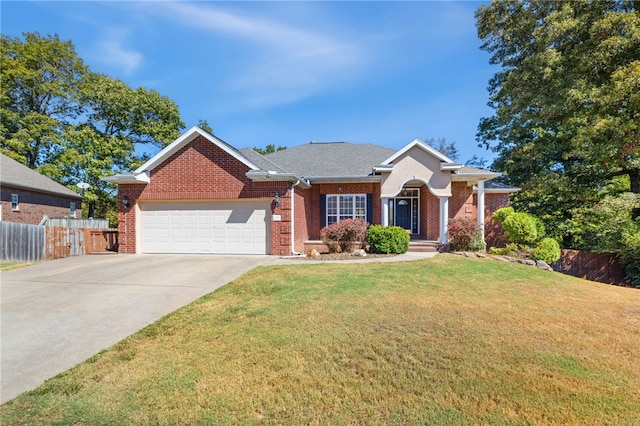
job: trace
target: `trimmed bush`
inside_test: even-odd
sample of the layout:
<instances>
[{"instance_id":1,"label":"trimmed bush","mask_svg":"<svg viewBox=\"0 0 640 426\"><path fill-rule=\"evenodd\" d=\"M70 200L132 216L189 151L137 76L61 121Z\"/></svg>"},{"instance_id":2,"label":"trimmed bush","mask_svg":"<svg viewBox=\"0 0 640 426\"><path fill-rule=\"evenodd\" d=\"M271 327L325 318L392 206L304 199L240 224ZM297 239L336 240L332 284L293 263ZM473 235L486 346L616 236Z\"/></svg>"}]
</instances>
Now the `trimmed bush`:
<instances>
[{"instance_id":1,"label":"trimmed bush","mask_svg":"<svg viewBox=\"0 0 640 426\"><path fill-rule=\"evenodd\" d=\"M492 218L500 223L503 223L506 218L514 214L515 212L513 208L513 207L508 206L510 207L507 207L501 208L497 210L492 214Z\"/></svg>"},{"instance_id":2,"label":"trimmed bush","mask_svg":"<svg viewBox=\"0 0 640 426\"><path fill-rule=\"evenodd\" d=\"M620 260L623 266L625 267L626 277L631 280L631 284L636 287L640 287L640 223L635 226L631 226L623 232L622 238L623 248L621 251Z\"/></svg>"},{"instance_id":3,"label":"trimmed bush","mask_svg":"<svg viewBox=\"0 0 640 426\"><path fill-rule=\"evenodd\" d=\"M370 251L374 253L389 254L400 254L405 253L408 249L410 240L410 236L404 228L395 226L385 227L381 225L371 225L367 232L367 241L370 247Z\"/></svg>"},{"instance_id":4,"label":"trimmed bush","mask_svg":"<svg viewBox=\"0 0 640 426\"><path fill-rule=\"evenodd\" d=\"M366 240L367 222L361 219L344 219L325 227L320 232L320 236L322 240L328 247L331 252L348 252L355 248L361 248Z\"/></svg>"},{"instance_id":5,"label":"trimmed bush","mask_svg":"<svg viewBox=\"0 0 640 426\"><path fill-rule=\"evenodd\" d=\"M538 218L528 213L518 212L507 216L502 224L505 234L509 239L510 242L524 245L533 244L540 240L545 234L540 235L538 231L544 231L544 227Z\"/></svg>"},{"instance_id":6,"label":"trimmed bush","mask_svg":"<svg viewBox=\"0 0 640 426\"><path fill-rule=\"evenodd\" d=\"M541 260L549 264L550 264L558 260L561 256L561 252L559 244L555 239L551 238L543 238L531 252L531 259L537 260Z\"/></svg>"},{"instance_id":7,"label":"trimmed bush","mask_svg":"<svg viewBox=\"0 0 640 426\"><path fill-rule=\"evenodd\" d=\"M473 219L467 218L458 218L453 220L449 223L448 230L448 237L451 248L458 251L480 251L485 249L484 241L482 237L482 233L478 226L477 222Z\"/></svg>"}]
</instances>

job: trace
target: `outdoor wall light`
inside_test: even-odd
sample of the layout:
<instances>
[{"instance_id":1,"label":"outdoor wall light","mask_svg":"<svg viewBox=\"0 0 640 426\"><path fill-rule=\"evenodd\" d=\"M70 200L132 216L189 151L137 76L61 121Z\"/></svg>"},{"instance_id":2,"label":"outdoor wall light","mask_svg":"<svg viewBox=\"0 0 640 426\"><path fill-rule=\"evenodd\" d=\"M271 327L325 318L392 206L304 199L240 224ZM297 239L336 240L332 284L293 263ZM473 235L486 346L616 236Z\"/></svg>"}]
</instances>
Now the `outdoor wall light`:
<instances>
[{"instance_id":1,"label":"outdoor wall light","mask_svg":"<svg viewBox=\"0 0 640 426\"><path fill-rule=\"evenodd\" d=\"M129 209L130 207L130 203L127 195L125 194L123 197L123 205L125 209Z\"/></svg>"},{"instance_id":2,"label":"outdoor wall light","mask_svg":"<svg viewBox=\"0 0 640 426\"><path fill-rule=\"evenodd\" d=\"M274 205L276 208L280 207L280 197L278 192L276 192L274 196Z\"/></svg>"}]
</instances>

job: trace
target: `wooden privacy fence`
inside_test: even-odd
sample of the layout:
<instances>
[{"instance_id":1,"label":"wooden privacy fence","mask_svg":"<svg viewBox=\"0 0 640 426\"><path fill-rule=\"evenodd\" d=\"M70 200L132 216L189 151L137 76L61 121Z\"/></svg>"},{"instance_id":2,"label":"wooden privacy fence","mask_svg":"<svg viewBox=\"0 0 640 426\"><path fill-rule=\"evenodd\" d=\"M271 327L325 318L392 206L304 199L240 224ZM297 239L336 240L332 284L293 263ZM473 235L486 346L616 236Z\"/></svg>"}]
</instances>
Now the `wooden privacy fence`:
<instances>
[{"instance_id":1,"label":"wooden privacy fence","mask_svg":"<svg viewBox=\"0 0 640 426\"><path fill-rule=\"evenodd\" d=\"M118 231L114 229L88 229L29 225L1 221L2 231L0 253L0 260L21 261L35 261L99 253L117 252L118 246Z\"/></svg>"},{"instance_id":2,"label":"wooden privacy fence","mask_svg":"<svg viewBox=\"0 0 640 426\"><path fill-rule=\"evenodd\" d=\"M609 284L620 285L626 286L630 284L629 280L625 279L625 271L618 261L618 256L611 254L590 252L566 249L562 249L561 259L553 264L553 269L559 272L593 281Z\"/></svg>"}]
</instances>

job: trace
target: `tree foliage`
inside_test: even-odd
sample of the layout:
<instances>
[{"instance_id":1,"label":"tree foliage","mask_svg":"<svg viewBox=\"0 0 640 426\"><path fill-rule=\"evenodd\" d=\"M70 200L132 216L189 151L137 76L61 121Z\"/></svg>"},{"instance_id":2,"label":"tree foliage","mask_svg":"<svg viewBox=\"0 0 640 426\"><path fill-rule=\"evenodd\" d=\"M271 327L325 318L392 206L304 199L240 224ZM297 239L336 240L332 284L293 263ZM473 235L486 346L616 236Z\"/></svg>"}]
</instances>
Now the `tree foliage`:
<instances>
[{"instance_id":1,"label":"tree foliage","mask_svg":"<svg viewBox=\"0 0 640 426\"><path fill-rule=\"evenodd\" d=\"M563 238L565 246L576 246L569 224L574 209L594 206L599 201L602 191L617 189L616 196L625 191L640 194L640 12L638 3L631 1L598 1L576 2L496 0L476 12L478 33L483 42L482 48L492 54L490 62L501 67L489 82L490 105L495 111L494 116L481 119L477 136L479 143L498 153L493 168L502 172L507 182L523 189L513 197L516 209L531 212L543 219L552 235ZM628 187L620 189L611 183L618 176L627 176Z\"/></svg>"},{"instance_id":2,"label":"tree foliage","mask_svg":"<svg viewBox=\"0 0 640 426\"><path fill-rule=\"evenodd\" d=\"M449 142L444 138L428 138L424 141L430 146L446 156L453 161L457 161L459 158L459 152L455 142Z\"/></svg>"},{"instance_id":3,"label":"tree foliage","mask_svg":"<svg viewBox=\"0 0 640 426\"><path fill-rule=\"evenodd\" d=\"M176 103L154 91L144 88L132 88L120 80L92 72L77 55L71 41L62 41L56 36L43 37L36 33L25 33L23 39L0 36L2 67L0 97L0 151L77 191L77 183L86 181L90 186L83 194L97 216L114 218L116 205L112 198L115 185L100 181L100 177L134 168L147 158L139 152L141 147L148 146L155 150L160 149L177 137L183 126Z\"/></svg>"},{"instance_id":4,"label":"tree foliage","mask_svg":"<svg viewBox=\"0 0 640 426\"><path fill-rule=\"evenodd\" d=\"M277 147L273 144L269 144L264 148L254 147L253 150L263 155L269 154L272 153L286 149L286 146L279 146Z\"/></svg>"},{"instance_id":5,"label":"tree foliage","mask_svg":"<svg viewBox=\"0 0 640 426\"><path fill-rule=\"evenodd\" d=\"M77 56L73 44L69 41L63 42L56 36L41 37L36 33L26 33L23 40L0 35L1 62L0 87L0 133L2 151L7 155L23 163L33 169L47 160L62 142L61 133L65 126L78 117L81 111L81 106L79 98L81 82L88 69Z\"/></svg>"}]
</instances>

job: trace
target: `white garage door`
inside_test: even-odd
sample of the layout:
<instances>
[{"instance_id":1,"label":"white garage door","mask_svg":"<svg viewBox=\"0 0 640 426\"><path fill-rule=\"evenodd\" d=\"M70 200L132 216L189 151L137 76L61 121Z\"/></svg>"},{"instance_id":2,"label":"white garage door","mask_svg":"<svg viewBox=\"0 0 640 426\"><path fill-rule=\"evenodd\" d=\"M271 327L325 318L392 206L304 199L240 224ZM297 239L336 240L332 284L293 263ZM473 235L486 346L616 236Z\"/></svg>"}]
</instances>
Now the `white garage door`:
<instances>
[{"instance_id":1,"label":"white garage door","mask_svg":"<svg viewBox=\"0 0 640 426\"><path fill-rule=\"evenodd\" d=\"M268 254L268 203L260 202L191 202L189 203L147 203L139 205L141 209L142 253L203 253L226 254Z\"/></svg>"}]
</instances>

